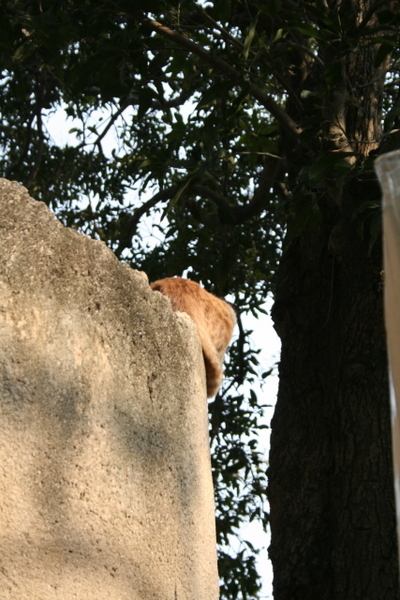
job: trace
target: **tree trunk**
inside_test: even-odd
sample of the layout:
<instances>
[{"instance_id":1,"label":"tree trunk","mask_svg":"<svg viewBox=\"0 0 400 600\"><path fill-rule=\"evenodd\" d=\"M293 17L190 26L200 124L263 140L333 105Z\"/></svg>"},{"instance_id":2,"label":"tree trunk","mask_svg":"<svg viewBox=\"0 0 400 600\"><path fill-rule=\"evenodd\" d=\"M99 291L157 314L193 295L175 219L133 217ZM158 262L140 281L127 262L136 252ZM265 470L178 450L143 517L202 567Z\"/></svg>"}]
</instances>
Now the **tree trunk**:
<instances>
[{"instance_id":1,"label":"tree trunk","mask_svg":"<svg viewBox=\"0 0 400 600\"><path fill-rule=\"evenodd\" d=\"M383 315L382 255L379 238L369 254L369 240L359 238L354 211L366 200L379 198L380 192L374 174L370 172L350 179L336 204L327 193L320 204L322 224L319 230L305 229L284 253L279 270L273 315L282 343L278 400L272 426L269 478L270 519L272 538L270 553L274 568L274 600L392 600L400 598L392 466L388 372ZM340 89L346 86L346 93L331 96L323 108L324 118L330 122L336 148L353 149L366 154L376 143L381 121L380 109L383 90L383 72L387 64L374 67L374 56L370 46L347 57ZM363 90L356 99L353 90ZM367 93L366 82L374 82ZM288 175L294 182L298 172Z\"/></svg>"},{"instance_id":2,"label":"tree trunk","mask_svg":"<svg viewBox=\"0 0 400 600\"><path fill-rule=\"evenodd\" d=\"M370 258L351 221L325 214L324 225L319 234L304 233L282 258L273 317L282 343L278 402L272 425L269 483L272 541L270 553L275 569L275 600L345 599L353 600L399 599L391 446L386 347L383 322L381 254L378 241ZM346 192L348 204L362 192L363 183L352 184Z\"/></svg>"}]
</instances>

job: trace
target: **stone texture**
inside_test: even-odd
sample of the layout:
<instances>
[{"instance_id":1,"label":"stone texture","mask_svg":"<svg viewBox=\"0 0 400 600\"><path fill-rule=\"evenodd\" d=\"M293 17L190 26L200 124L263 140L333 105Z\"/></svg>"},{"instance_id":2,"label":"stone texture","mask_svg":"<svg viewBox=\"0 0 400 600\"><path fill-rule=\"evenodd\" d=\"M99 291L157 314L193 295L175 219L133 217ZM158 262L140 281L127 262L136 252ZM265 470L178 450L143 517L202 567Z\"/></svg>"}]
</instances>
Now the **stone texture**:
<instances>
[{"instance_id":1,"label":"stone texture","mask_svg":"<svg viewBox=\"0 0 400 600\"><path fill-rule=\"evenodd\" d=\"M149 288L146 275L122 265L105 245L62 226L44 204L32 200L22 186L0 179L0 596L1 600L106 600L213 600L218 597L213 498L209 452L204 367L196 328L188 316L172 312L169 300Z\"/></svg>"}]
</instances>

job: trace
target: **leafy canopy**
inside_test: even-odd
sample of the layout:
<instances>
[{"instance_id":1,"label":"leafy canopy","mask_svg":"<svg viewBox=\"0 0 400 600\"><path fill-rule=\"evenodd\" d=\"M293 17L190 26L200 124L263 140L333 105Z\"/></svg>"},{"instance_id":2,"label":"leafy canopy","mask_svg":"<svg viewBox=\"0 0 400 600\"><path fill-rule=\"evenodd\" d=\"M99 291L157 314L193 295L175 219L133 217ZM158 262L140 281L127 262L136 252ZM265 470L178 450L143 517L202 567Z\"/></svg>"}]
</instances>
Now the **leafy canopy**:
<instances>
[{"instance_id":1,"label":"leafy canopy","mask_svg":"<svg viewBox=\"0 0 400 600\"><path fill-rule=\"evenodd\" d=\"M398 73L399 14L387 3L367 1L363 13L332 2L281 0L217 0L201 4L193 1L129 0L4 0L0 6L0 169L2 176L22 182L34 197L49 204L63 223L106 242L120 258L147 272L150 280L184 273L220 296L229 294L238 309L239 335L230 352L224 387L210 406L222 598L255 598L260 584L251 547L242 547L236 555L228 547L244 521L258 518L264 523L265 475L257 445L262 408L250 385L264 375L239 317L244 310L259 314L273 286L285 231L286 245L306 227L316 230L321 224L321 200L339 195L349 178L371 168L367 153L378 145L383 109L386 131L396 127L399 118ZM55 144L46 127L47 118L57 111L63 111L76 143ZM365 88L377 107L375 129L361 123ZM356 75L359 55L371 67L360 76L360 87L348 85ZM370 221L372 201L358 212L362 232ZM143 220L150 218L157 237L148 245ZM116 144L111 153L105 149L105 140L112 131ZM384 78L391 58L391 76Z\"/></svg>"}]
</instances>

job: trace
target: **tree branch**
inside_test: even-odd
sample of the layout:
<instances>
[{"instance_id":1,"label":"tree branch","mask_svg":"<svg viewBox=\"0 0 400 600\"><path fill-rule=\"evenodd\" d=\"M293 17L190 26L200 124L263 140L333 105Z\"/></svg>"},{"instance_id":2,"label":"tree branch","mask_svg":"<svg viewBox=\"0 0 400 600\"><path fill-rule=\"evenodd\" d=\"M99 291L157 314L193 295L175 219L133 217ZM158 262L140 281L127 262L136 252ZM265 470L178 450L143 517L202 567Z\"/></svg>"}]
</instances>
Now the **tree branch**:
<instances>
[{"instance_id":1,"label":"tree branch","mask_svg":"<svg viewBox=\"0 0 400 600\"><path fill-rule=\"evenodd\" d=\"M124 249L131 247L132 237L135 235L140 219L159 203L168 200L176 194L181 186L175 185L161 191L157 193L151 198L145 202L137 209L134 212L130 217L126 226L126 230L124 234L121 238L117 249L115 253L118 257Z\"/></svg>"},{"instance_id":2,"label":"tree branch","mask_svg":"<svg viewBox=\"0 0 400 600\"><path fill-rule=\"evenodd\" d=\"M170 100L166 100L162 102L159 100L155 99L151 101L150 106L151 109L164 111L173 108L180 106L186 102L191 96L193 92L188 90L184 90L176 97ZM128 104L133 105L139 104L139 98L137 94L131 93L127 98Z\"/></svg>"},{"instance_id":3,"label":"tree branch","mask_svg":"<svg viewBox=\"0 0 400 600\"><path fill-rule=\"evenodd\" d=\"M36 153L36 157L33 168L31 169L30 174L25 183L26 187L29 189L34 182L39 171L43 154L44 144L44 136L42 118L42 113L44 97L43 81L38 81L42 78L38 72L35 82L35 94L36 100L35 109L37 126L38 144L38 148Z\"/></svg>"},{"instance_id":4,"label":"tree branch","mask_svg":"<svg viewBox=\"0 0 400 600\"><path fill-rule=\"evenodd\" d=\"M135 20L141 23L146 27L198 56L208 64L222 73L227 75L234 80L238 80L242 79L242 74L226 62L183 35L154 20L149 19L141 12L133 8L128 3L123 3L123 10ZM291 118L275 101L272 97L252 83L249 83L250 92L277 120L288 133L296 140L301 132L301 128Z\"/></svg>"},{"instance_id":5,"label":"tree branch","mask_svg":"<svg viewBox=\"0 0 400 600\"><path fill-rule=\"evenodd\" d=\"M378 9L386 4L387 4L386 0L376 0L378 1L374 3L370 6L369 10L366 11L362 20L356 29L358 34L362 34L361 33L366 27L371 19L375 16Z\"/></svg>"},{"instance_id":6,"label":"tree branch","mask_svg":"<svg viewBox=\"0 0 400 600\"><path fill-rule=\"evenodd\" d=\"M100 145L102 140L108 132L117 119L119 118L129 105L131 103L126 98L121 104L119 108L116 113L111 116L109 122L104 129L98 136L94 144L97 145L100 150L101 150L101 146Z\"/></svg>"},{"instance_id":7,"label":"tree branch","mask_svg":"<svg viewBox=\"0 0 400 600\"><path fill-rule=\"evenodd\" d=\"M238 210L237 219L238 222L243 222L253 217L258 215L267 208L268 202L272 188L278 187L281 194L282 192L282 182L285 171L285 162L280 156L268 155L265 161L264 167L259 177L259 182L252 199L246 206L242 207Z\"/></svg>"},{"instance_id":8,"label":"tree branch","mask_svg":"<svg viewBox=\"0 0 400 600\"><path fill-rule=\"evenodd\" d=\"M234 37L214 20L203 8L195 3L195 8L198 14L202 17L205 22L209 23L211 27L219 31L224 39L242 53L245 49L244 43ZM299 99L283 76L275 69L274 69L272 65L268 64L268 68L277 80L284 88L299 110L302 111L303 109L302 105ZM256 53L250 48L249 53L254 57L256 57Z\"/></svg>"},{"instance_id":9,"label":"tree branch","mask_svg":"<svg viewBox=\"0 0 400 600\"><path fill-rule=\"evenodd\" d=\"M233 214L237 209L237 207L229 202L229 201L224 195L219 192L212 190L204 185L196 184L190 188L190 191L204 198L207 198L214 201L218 206L228 211Z\"/></svg>"},{"instance_id":10,"label":"tree branch","mask_svg":"<svg viewBox=\"0 0 400 600\"><path fill-rule=\"evenodd\" d=\"M196 3L194 3L195 10L203 19L211 25L211 27L215 29L220 32L224 39L237 48L238 50L243 51L245 45L239 40L234 37L225 29L210 16L204 8L200 6Z\"/></svg>"},{"instance_id":11,"label":"tree branch","mask_svg":"<svg viewBox=\"0 0 400 600\"><path fill-rule=\"evenodd\" d=\"M212 200L217 206L227 212L233 223L242 223L254 216L258 215L265 209L271 188L277 186L284 171L284 162L280 157L271 155L267 157L266 163L259 179L259 185L254 194L252 199L247 206L239 207L232 204L224 195L201 184L196 184L186 187L184 194L187 195L194 194L204 198ZM159 192L136 209L125 224L124 231L115 254L119 257L124 249L131 247L132 239L136 232L140 219L159 203L166 201L173 197L181 189L181 185L175 185Z\"/></svg>"},{"instance_id":12,"label":"tree branch","mask_svg":"<svg viewBox=\"0 0 400 600\"><path fill-rule=\"evenodd\" d=\"M259 215L262 211L266 209L271 191L271 188L275 188L279 187L279 192L284 193L282 186L282 181L285 171L285 161L278 156L272 155L266 155L264 167L259 177L259 183L250 202L245 206L241 207L231 204L227 198L222 194L203 185L197 184L190 187L188 191L210 200L214 201L217 206L228 213L233 223L242 223L255 216Z\"/></svg>"},{"instance_id":13,"label":"tree branch","mask_svg":"<svg viewBox=\"0 0 400 600\"><path fill-rule=\"evenodd\" d=\"M28 112L28 117L26 121L27 123L27 129L24 146L22 151L20 155L12 164L8 166L5 172L5 177L9 179L12 175L22 164L28 153L30 147L32 136L32 124L35 117L35 113L34 111L31 113Z\"/></svg>"}]
</instances>

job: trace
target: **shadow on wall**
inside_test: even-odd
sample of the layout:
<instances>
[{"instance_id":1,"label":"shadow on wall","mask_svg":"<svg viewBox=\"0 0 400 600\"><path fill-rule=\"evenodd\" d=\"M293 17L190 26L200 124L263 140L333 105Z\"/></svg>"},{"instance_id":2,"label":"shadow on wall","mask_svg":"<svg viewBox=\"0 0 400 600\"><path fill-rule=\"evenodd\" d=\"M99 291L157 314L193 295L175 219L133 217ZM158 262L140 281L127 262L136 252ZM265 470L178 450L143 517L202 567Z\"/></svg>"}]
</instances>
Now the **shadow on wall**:
<instances>
[{"instance_id":1,"label":"shadow on wall","mask_svg":"<svg viewBox=\"0 0 400 600\"><path fill-rule=\"evenodd\" d=\"M105 245L63 227L43 204L30 199L24 187L0 179L1 236L0 291L0 363L2 370L0 436L1 467L0 476L0 588L5 599L26 600L84 597L88 599L207 600L218 599L213 497L209 451L204 366L196 329L189 317L173 313L168 300L150 289L145 275L120 264Z\"/></svg>"}]
</instances>

